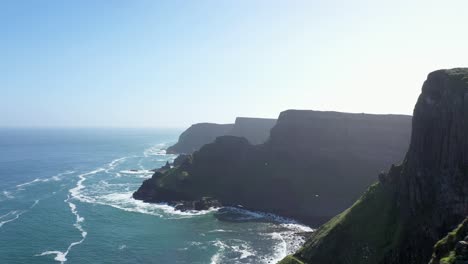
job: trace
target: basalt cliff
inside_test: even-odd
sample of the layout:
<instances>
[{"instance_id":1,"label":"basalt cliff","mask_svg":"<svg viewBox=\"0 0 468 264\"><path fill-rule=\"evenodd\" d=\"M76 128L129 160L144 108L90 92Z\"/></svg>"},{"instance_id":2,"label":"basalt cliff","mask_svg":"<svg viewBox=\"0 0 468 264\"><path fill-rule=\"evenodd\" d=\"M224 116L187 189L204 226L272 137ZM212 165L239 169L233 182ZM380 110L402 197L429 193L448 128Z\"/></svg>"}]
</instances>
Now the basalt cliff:
<instances>
[{"instance_id":1,"label":"basalt cliff","mask_svg":"<svg viewBox=\"0 0 468 264\"><path fill-rule=\"evenodd\" d=\"M245 138L230 136L219 137L212 143L207 144L168 171L155 173L151 179L146 180L134 194L134 198L150 202L168 202L174 204L187 204L187 201L200 201L204 197L212 197L224 205L241 205L247 208L269 212L298 219L316 227L351 205L369 185L376 181L378 173L388 164L402 161L408 145L410 136L411 116L357 114L300 110L288 110L281 113L276 124L271 130L269 138L265 144L253 145Z\"/></svg>"},{"instance_id":2,"label":"basalt cliff","mask_svg":"<svg viewBox=\"0 0 468 264\"><path fill-rule=\"evenodd\" d=\"M354 205L323 225L306 243L297 253L284 259L281 264L303 263L316 264L328 263L335 264L351 263L356 264L413 264L466 263L467 252L466 241L466 221L460 224L468 214L468 69L441 70L430 73L424 85L414 110L411 141L406 157L401 165L391 167L388 173L382 173L379 177L379 181L371 187L367 191Z\"/></svg>"}]
</instances>

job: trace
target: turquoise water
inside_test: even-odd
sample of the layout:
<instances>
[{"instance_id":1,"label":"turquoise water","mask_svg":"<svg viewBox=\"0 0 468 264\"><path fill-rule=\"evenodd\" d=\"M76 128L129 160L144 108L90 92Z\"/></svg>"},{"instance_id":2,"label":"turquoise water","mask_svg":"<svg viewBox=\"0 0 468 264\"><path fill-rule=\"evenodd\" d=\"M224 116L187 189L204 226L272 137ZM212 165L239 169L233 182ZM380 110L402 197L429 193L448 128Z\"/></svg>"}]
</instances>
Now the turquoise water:
<instances>
[{"instance_id":1,"label":"turquoise water","mask_svg":"<svg viewBox=\"0 0 468 264\"><path fill-rule=\"evenodd\" d=\"M176 157L163 151L167 146L175 142L180 131L148 129L0 129L0 263L273 263L297 249L303 240L294 233L311 230L292 221L265 214L230 208L188 213L178 212L164 204L146 204L132 199L131 195L139 186L144 179L151 177L150 169L158 168Z\"/></svg>"}]
</instances>

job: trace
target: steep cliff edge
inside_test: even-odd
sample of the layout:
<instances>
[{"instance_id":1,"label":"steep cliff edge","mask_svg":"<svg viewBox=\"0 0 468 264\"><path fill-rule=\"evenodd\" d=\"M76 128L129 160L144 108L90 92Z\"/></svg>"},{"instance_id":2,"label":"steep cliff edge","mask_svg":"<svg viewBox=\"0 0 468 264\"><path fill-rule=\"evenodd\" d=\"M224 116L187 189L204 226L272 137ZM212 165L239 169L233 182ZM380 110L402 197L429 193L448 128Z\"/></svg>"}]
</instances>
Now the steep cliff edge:
<instances>
[{"instance_id":1,"label":"steep cliff edge","mask_svg":"<svg viewBox=\"0 0 468 264\"><path fill-rule=\"evenodd\" d=\"M181 134L177 143L167 149L167 153L178 154L190 154L200 149L203 145L214 142L215 139L220 136L228 135L246 138L250 143L255 145L263 143L267 140L271 129L276 124L276 119L259 118L237 117L234 124L225 124L203 123L195 124L190 127Z\"/></svg>"},{"instance_id":2,"label":"steep cliff edge","mask_svg":"<svg viewBox=\"0 0 468 264\"><path fill-rule=\"evenodd\" d=\"M197 200L207 196L215 198L225 205L241 205L250 208L296 218L315 226L322 223L351 205L369 185L377 180L376 176L388 163L401 162L409 142L411 121L411 116L356 114L298 110L288 110L281 113L277 123L271 130L271 135L266 143L259 145L252 145L244 138L229 136L218 137L213 143L205 145L182 164L168 172L146 181L134 195L136 199L155 202L175 202L179 200Z\"/></svg>"},{"instance_id":3,"label":"steep cliff edge","mask_svg":"<svg viewBox=\"0 0 468 264\"><path fill-rule=\"evenodd\" d=\"M388 173L379 175L380 181L369 189L354 205L325 224L316 232L300 251L280 263L306 263L315 264L324 263L343 264L347 263L360 264L396 263L425 264L430 261L434 244L462 221L468 214L468 137L468 69L437 70L428 76L414 110L413 127L410 146L403 164L399 166L392 166Z\"/></svg>"}]
</instances>

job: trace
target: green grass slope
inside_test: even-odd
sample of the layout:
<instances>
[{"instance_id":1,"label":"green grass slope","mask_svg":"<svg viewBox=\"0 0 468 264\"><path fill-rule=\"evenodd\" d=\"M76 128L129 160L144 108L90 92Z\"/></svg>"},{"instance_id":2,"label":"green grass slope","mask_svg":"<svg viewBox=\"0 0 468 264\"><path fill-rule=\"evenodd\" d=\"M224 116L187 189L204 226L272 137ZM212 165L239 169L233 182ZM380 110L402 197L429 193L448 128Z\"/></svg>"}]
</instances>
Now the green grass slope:
<instances>
[{"instance_id":1,"label":"green grass slope","mask_svg":"<svg viewBox=\"0 0 468 264\"><path fill-rule=\"evenodd\" d=\"M438 241L434 247L434 252L431 260L429 264L457 264L468 263L468 256L467 252L468 246L466 239L468 235L468 218L466 218L459 226L452 231L448 233L448 235Z\"/></svg>"},{"instance_id":2,"label":"green grass slope","mask_svg":"<svg viewBox=\"0 0 468 264\"><path fill-rule=\"evenodd\" d=\"M322 226L304 246L295 254L284 259L280 264L310 263L315 264L329 263L338 264L368 264L379 263L386 254L395 247L399 240L399 235L402 230L402 225L399 221L399 212L393 198L394 192L378 183L370 187L362 197L351 207L342 213L338 215Z\"/></svg>"}]
</instances>

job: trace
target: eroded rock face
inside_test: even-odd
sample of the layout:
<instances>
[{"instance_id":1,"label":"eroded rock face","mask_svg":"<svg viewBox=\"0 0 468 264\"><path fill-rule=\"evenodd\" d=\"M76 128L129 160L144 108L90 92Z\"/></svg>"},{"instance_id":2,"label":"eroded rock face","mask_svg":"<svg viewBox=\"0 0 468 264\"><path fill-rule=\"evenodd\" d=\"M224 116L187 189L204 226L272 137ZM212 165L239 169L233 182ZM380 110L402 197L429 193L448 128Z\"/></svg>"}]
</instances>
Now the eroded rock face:
<instances>
[{"instance_id":1,"label":"eroded rock face","mask_svg":"<svg viewBox=\"0 0 468 264\"><path fill-rule=\"evenodd\" d=\"M468 215L468 69L454 69L435 71L429 75L423 86L422 91L414 110L413 127L411 143L407 155L403 171L395 181L399 196L399 203L403 214L413 226L413 232L405 240L405 244L396 258L417 263L427 262L433 244Z\"/></svg>"},{"instance_id":2,"label":"eroded rock face","mask_svg":"<svg viewBox=\"0 0 468 264\"><path fill-rule=\"evenodd\" d=\"M333 263L338 264L353 263L358 264L373 263L397 264L401 263L416 264L425 264L429 262L434 244L457 226L468 214L468 69L438 70L428 75L414 110L413 127L410 146L403 164L399 166L393 166L388 173L379 175L380 183L366 193L356 204L322 227L318 231L294 257L305 263ZM378 226L365 226L374 221L385 224ZM334 252L340 248L346 248L338 253ZM463 252L463 247L459 245L459 250Z\"/></svg>"},{"instance_id":3,"label":"eroded rock face","mask_svg":"<svg viewBox=\"0 0 468 264\"><path fill-rule=\"evenodd\" d=\"M437 71L430 74L423 87L422 93L415 107L413 125L412 138L408 154L404 174L400 181L399 186L401 190L401 199L407 202L413 214L422 208L434 207L434 211L445 211L443 218L449 218L449 214L456 218L463 216L468 212L467 196L468 192L468 70L459 69L448 71ZM440 218L437 214L434 218Z\"/></svg>"}]
</instances>

